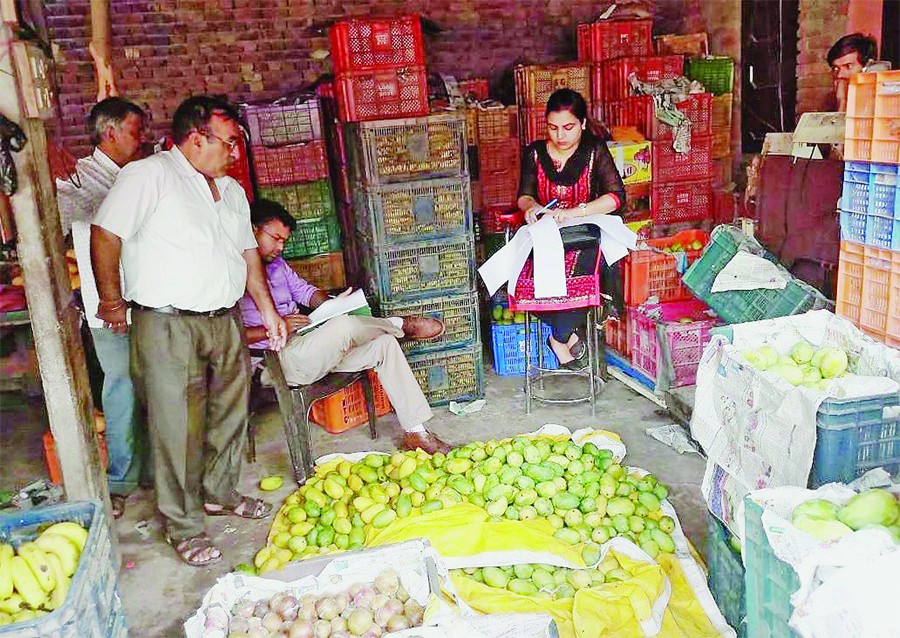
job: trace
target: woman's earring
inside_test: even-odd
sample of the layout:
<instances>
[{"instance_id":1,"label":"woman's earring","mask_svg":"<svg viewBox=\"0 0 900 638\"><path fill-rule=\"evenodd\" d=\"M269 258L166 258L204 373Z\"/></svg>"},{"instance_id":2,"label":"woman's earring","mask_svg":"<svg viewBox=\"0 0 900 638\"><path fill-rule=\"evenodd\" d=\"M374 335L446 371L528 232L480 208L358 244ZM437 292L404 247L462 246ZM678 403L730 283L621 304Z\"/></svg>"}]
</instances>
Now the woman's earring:
<instances>
[{"instance_id":1,"label":"woman's earring","mask_svg":"<svg viewBox=\"0 0 900 638\"><path fill-rule=\"evenodd\" d=\"M581 127L582 130L586 130L586 124L583 123Z\"/></svg>"}]
</instances>

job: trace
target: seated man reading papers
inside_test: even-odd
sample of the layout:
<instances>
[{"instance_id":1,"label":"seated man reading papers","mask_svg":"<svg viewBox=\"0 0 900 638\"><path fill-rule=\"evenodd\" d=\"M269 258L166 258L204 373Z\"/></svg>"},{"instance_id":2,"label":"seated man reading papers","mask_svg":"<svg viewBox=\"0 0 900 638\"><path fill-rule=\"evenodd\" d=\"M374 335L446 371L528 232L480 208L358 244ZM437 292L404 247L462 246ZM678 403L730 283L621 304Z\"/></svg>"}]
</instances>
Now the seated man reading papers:
<instances>
[{"instance_id":1,"label":"seated man reading papers","mask_svg":"<svg viewBox=\"0 0 900 638\"><path fill-rule=\"evenodd\" d=\"M281 204L261 198L251 206L251 217L260 255L266 267L266 276L277 311L286 321L291 337L279 355L287 383L294 385L305 385L315 382L331 372L348 372L374 369L395 411L405 433L403 445L406 450L420 448L431 454L450 451L448 445L426 430L423 424L434 416L411 370L398 342L400 338L423 340L440 337L444 331L443 323L435 319L423 317L401 317L379 318L341 314L312 328L310 316L301 313L301 306L314 310L329 299L328 295L297 275L281 256L285 241L297 224ZM240 301L246 342L252 348L267 348L266 332L256 305L248 294ZM349 289L339 296L346 297L352 293ZM353 308L353 303L347 303L347 309Z\"/></svg>"}]
</instances>

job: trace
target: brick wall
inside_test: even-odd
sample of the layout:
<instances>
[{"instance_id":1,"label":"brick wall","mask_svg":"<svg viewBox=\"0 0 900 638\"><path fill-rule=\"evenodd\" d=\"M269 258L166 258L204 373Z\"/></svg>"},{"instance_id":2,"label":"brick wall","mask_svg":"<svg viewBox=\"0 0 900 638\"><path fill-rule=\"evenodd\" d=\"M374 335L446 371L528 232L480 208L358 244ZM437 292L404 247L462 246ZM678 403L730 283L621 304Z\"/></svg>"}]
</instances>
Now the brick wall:
<instances>
[{"instance_id":1,"label":"brick wall","mask_svg":"<svg viewBox=\"0 0 900 638\"><path fill-rule=\"evenodd\" d=\"M236 100L275 97L313 82L330 64L311 58L312 51L328 48L327 24L343 16L390 15L418 11L444 30L426 41L429 70L463 77L487 75L496 89L502 86L505 71L516 61L545 62L575 58L574 26L598 15L606 3L589 0L464 0L424 3L407 0L359 0L352 2L293 0L114 0L111 4L113 58L121 94L147 106L152 114L154 133L163 134L178 103L191 93L224 93ZM89 150L84 120L96 97L96 82L87 46L89 39L89 0L45 0L47 24L57 49L61 110L61 136L68 149L78 156ZM652 12L657 33L682 33L703 28L702 0L633 0L619 3Z\"/></svg>"},{"instance_id":2,"label":"brick wall","mask_svg":"<svg viewBox=\"0 0 900 638\"><path fill-rule=\"evenodd\" d=\"M800 0L799 7L800 14L798 38L799 48L797 70L797 114L834 108L831 98L832 88L830 71L826 58L827 51L836 40L847 33L849 0Z\"/></svg>"}]
</instances>

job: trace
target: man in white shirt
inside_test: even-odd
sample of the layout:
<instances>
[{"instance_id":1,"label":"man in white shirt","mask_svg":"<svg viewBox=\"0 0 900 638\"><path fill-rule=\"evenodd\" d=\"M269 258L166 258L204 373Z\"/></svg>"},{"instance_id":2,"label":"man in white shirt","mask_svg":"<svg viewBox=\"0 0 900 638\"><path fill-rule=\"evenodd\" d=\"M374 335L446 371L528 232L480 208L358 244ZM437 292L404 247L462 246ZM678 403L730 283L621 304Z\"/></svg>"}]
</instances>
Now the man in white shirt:
<instances>
[{"instance_id":1,"label":"man in white shirt","mask_svg":"<svg viewBox=\"0 0 900 638\"><path fill-rule=\"evenodd\" d=\"M123 168L92 223L91 254L99 292L99 317L114 330L127 331L126 308L132 307L131 345L133 370L147 404L148 422L153 448L157 505L166 520L167 538L185 563L201 567L221 560L222 553L205 533L204 515L232 514L248 518L264 518L272 510L269 503L241 495L237 489L248 415L249 359L241 338L241 322L235 305L247 289L259 308L273 349L280 350L286 339L286 326L272 303L250 221L248 200L241 186L226 174L240 152L241 131L235 109L222 99L196 95L184 101L175 112L172 125L175 147ZM124 286L120 285L119 264L124 272Z\"/></svg>"},{"instance_id":2,"label":"man in white shirt","mask_svg":"<svg viewBox=\"0 0 900 638\"><path fill-rule=\"evenodd\" d=\"M136 489L143 460L149 450L141 450L137 442L141 441L134 388L129 367L129 339L127 334L112 332L96 316L99 301L90 258L91 221L112 186L121 167L140 157L144 139L145 113L135 104L118 96L101 100L92 108L88 120L91 142L96 146L91 155L77 160L74 174L66 180L57 180L57 197L64 233L71 231L81 283L81 291L87 322L96 353L104 376L101 399L106 425L106 439L109 461L107 471L113 514L118 519L123 513L127 496Z\"/></svg>"}]
</instances>

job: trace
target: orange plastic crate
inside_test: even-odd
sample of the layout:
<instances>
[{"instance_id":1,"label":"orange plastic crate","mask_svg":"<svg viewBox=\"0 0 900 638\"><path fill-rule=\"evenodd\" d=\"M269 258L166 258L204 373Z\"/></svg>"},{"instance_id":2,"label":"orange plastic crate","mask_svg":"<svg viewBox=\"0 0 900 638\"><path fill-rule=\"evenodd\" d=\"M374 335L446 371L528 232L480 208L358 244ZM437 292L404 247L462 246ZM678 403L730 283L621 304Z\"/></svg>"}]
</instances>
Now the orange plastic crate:
<instances>
[{"instance_id":1,"label":"orange plastic crate","mask_svg":"<svg viewBox=\"0 0 900 638\"><path fill-rule=\"evenodd\" d=\"M605 333L606 343L609 347L630 360L631 350L630 351L631 333L630 326L628 321L627 314L617 318L610 317L605 324Z\"/></svg>"},{"instance_id":2,"label":"orange plastic crate","mask_svg":"<svg viewBox=\"0 0 900 638\"><path fill-rule=\"evenodd\" d=\"M45 461L51 483L58 485L62 485L62 475L59 460L55 450L55 441L49 429L42 437ZM108 465L108 451L104 432L97 432L98 444L101 456L102 466L105 470Z\"/></svg>"},{"instance_id":3,"label":"orange plastic crate","mask_svg":"<svg viewBox=\"0 0 900 638\"><path fill-rule=\"evenodd\" d=\"M324 427L326 431L332 434L340 433L368 422L368 415L362 383L357 381L334 395L313 403L310 417L313 422ZM373 388L376 416L383 416L391 411L391 405L374 371L369 370L368 375Z\"/></svg>"},{"instance_id":4,"label":"orange plastic crate","mask_svg":"<svg viewBox=\"0 0 900 638\"><path fill-rule=\"evenodd\" d=\"M892 252L892 263L888 313L888 319L885 339L885 343L890 346L896 348L900 348L900 252Z\"/></svg>"},{"instance_id":5,"label":"orange plastic crate","mask_svg":"<svg viewBox=\"0 0 900 638\"><path fill-rule=\"evenodd\" d=\"M894 262L892 258L895 253L886 249L881 249L869 246L864 246L864 267L860 327L867 331L883 338L887 331L892 269Z\"/></svg>"},{"instance_id":6,"label":"orange plastic crate","mask_svg":"<svg viewBox=\"0 0 900 638\"><path fill-rule=\"evenodd\" d=\"M867 73L861 73L852 76L848 87L847 106L846 114L848 118L865 117L874 117L876 90L877 74Z\"/></svg>"},{"instance_id":7,"label":"orange plastic crate","mask_svg":"<svg viewBox=\"0 0 900 638\"><path fill-rule=\"evenodd\" d=\"M645 302L650 296L656 296L660 302L689 300L694 297L681 281L681 276L676 267L675 256L653 250L637 250L630 253L625 262L625 282L624 289L625 303L630 306L635 306ZM705 247L709 240L709 234L701 230L685 230L667 238L646 240L646 244L658 250L669 248L679 244L684 248L689 265L701 256L703 250L689 248L697 240Z\"/></svg>"},{"instance_id":8,"label":"orange plastic crate","mask_svg":"<svg viewBox=\"0 0 900 638\"><path fill-rule=\"evenodd\" d=\"M858 326L860 321L864 270L864 245L847 242L841 242L840 246L836 306L836 314L844 317Z\"/></svg>"}]
</instances>

